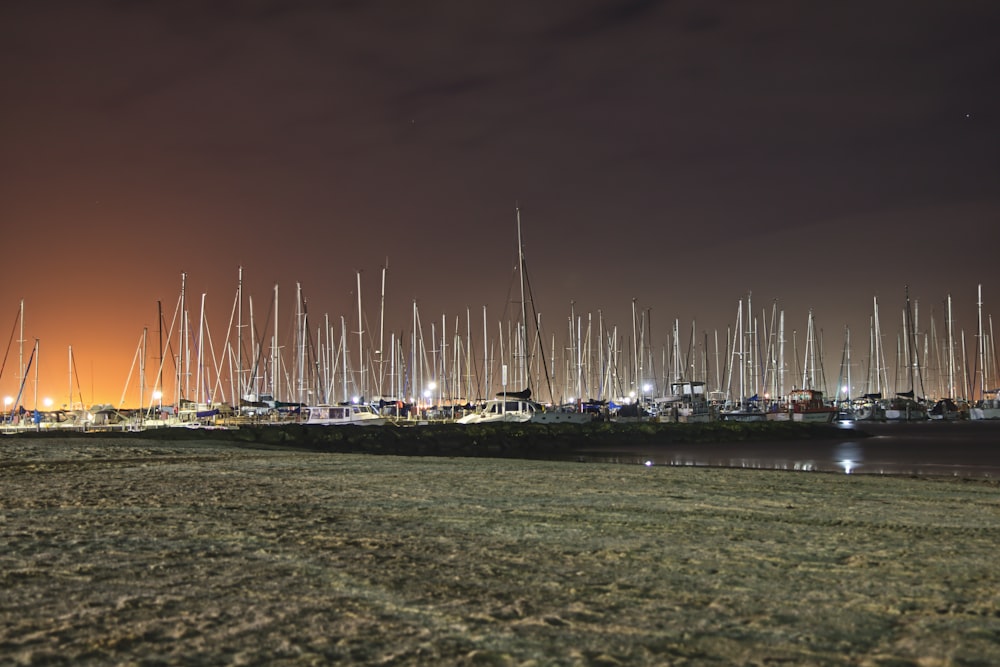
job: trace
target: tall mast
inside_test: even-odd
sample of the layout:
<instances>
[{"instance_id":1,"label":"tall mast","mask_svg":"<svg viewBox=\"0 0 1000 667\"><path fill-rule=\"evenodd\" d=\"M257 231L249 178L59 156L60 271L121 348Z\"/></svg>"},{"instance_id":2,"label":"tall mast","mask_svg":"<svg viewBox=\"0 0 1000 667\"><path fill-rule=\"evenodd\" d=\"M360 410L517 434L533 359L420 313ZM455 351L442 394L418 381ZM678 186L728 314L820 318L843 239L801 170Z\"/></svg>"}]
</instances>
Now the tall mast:
<instances>
[{"instance_id":1,"label":"tall mast","mask_svg":"<svg viewBox=\"0 0 1000 667\"><path fill-rule=\"evenodd\" d=\"M297 401L301 403L305 401L305 327L303 310L302 305L302 297L301 282L296 282L296 327L297 349Z\"/></svg>"},{"instance_id":2,"label":"tall mast","mask_svg":"<svg viewBox=\"0 0 1000 667\"><path fill-rule=\"evenodd\" d=\"M40 355L40 346L39 339L35 338L34 348L35 376L34 389L33 406L36 411L38 407L38 391L39 377Z\"/></svg>"},{"instance_id":3,"label":"tall mast","mask_svg":"<svg viewBox=\"0 0 1000 667\"><path fill-rule=\"evenodd\" d=\"M205 337L205 307L206 293L202 293L200 304L199 327L197 350L197 362L196 389L195 404L201 403L207 394L207 382L203 377L204 373Z\"/></svg>"},{"instance_id":4,"label":"tall mast","mask_svg":"<svg viewBox=\"0 0 1000 667\"><path fill-rule=\"evenodd\" d=\"M189 394L189 351L188 347L189 343L188 329L189 323L186 302L186 273L182 273L182 278L180 308L181 340L179 347L179 353L180 357L178 367L178 372L182 377L178 377L178 394L179 392L178 409L180 406L180 399L187 399Z\"/></svg>"},{"instance_id":5,"label":"tall mast","mask_svg":"<svg viewBox=\"0 0 1000 667\"><path fill-rule=\"evenodd\" d=\"M359 396L365 396L365 373L364 356L363 333L362 305L361 298L361 271L356 271L357 288L358 326L359 350Z\"/></svg>"},{"instance_id":6,"label":"tall mast","mask_svg":"<svg viewBox=\"0 0 1000 667\"><path fill-rule=\"evenodd\" d=\"M491 370L489 362L488 328L487 321L487 306L483 305L483 366L484 370L483 375L483 391L479 392L481 397L486 398L491 390Z\"/></svg>"},{"instance_id":7,"label":"tall mast","mask_svg":"<svg viewBox=\"0 0 1000 667\"><path fill-rule=\"evenodd\" d=\"M24 300L20 299L19 319L19 358L18 383L18 387L22 386L25 378L26 370L24 366L23 356L24 330ZM19 407L15 405L14 408Z\"/></svg>"},{"instance_id":8,"label":"tall mast","mask_svg":"<svg viewBox=\"0 0 1000 667\"><path fill-rule=\"evenodd\" d=\"M242 266L240 266L238 272L238 281L237 300L238 304L237 331L237 390L238 394L234 397L237 410L242 403L245 392L243 380L242 352L243 348L242 339L243 326L242 321Z\"/></svg>"},{"instance_id":9,"label":"tall mast","mask_svg":"<svg viewBox=\"0 0 1000 667\"><path fill-rule=\"evenodd\" d=\"M144 398L144 392L146 380L145 373L146 346L147 342L147 327L143 327L142 336L142 352L140 356L140 369L139 373L140 377L139 388L139 408L138 415L140 425L142 425ZM72 349L70 346L70 374L72 377ZM70 397L72 397L72 379L70 385Z\"/></svg>"},{"instance_id":10,"label":"tall mast","mask_svg":"<svg viewBox=\"0 0 1000 667\"><path fill-rule=\"evenodd\" d=\"M349 366L347 352L347 333L345 316L340 316L341 324L341 357L343 361L342 384L342 400L347 403L348 399L348 372Z\"/></svg>"},{"instance_id":11,"label":"tall mast","mask_svg":"<svg viewBox=\"0 0 1000 667\"><path fill-rule=\"evenodd\" d=\"M273 291L274 292L273 303L274 316L271 353L272 358L271 363L272 368L271 387L272 398L275 402L281 400L279 393L280 384L279 379L280 359L278 343L278 335L279 325L278 310L279 288L278 283L275 283Z\"/></svg>"},{"instance_id":12,"label":"tall mast","mask_svg":"<svg viewBox=\"0 0 1000 667\"><path fill-rule=\"evenodd\" d=\"M952 398L957 398L955 384L955 348L952 315L952 304L950 293L947 298L947 335L948 357L948 396Z\"/></svg>"},{"instance_id":13,"label":"tall mast","mask_svg":"<svg viewBox=\"0 0 1000 667\"><path fill-rule=\"evenodd\" d=\"M784 327L784 309L781 309L779 316L778 353L778 360L777 379L778 377L777 392L778 396L785 396L785 375L786 371L785 364L785 348Z\"/></svg>"},{"instance_id":14,"label":"tall mast","mask_svg":"<svg viewBox=\"0 0 1000 667\"><path fill-rule=\"evenodd\" d=\"M471 329L471 310L467 305L466 310L466 378L464 397L467 404L472 396L472 352Z\"/></svg>"},{"instance_id":15,"label":"tall mast","mask_svg":"<svg viewBox=\"0 0 1000 667\"><path fill-rule=\"evenodd\" d=\"M978 341L977 342L980 388L979 400L985 400L986 384L986 349L982 313L982 285L978 284L977 296Z\"/></svg>"},{"instance_id":16,"label":"tall mast","mask_svg":"<svg viewBox=\"0 0 1000 667\"><path fill-rule=\"evenodd\" d=\"M378 370L376 388L377 393L381 396L383 393L383 369L384 329L384 316L385 296L386 274L388 262L387 257L385 266L382 267L380 306L379 331L379 345L375 353L377 357Z\"/></svg>"},{"instance_id":17,"label":"tall mast","mask_svg":"<svg viewBox=\"0 0 1000 667\"><path fill-rule=\"evenodd\" d=\"M530 386L530 381L527 376L526 362L527 348L527 328L526 307L524 277L524 257L521 230L520 212L519 207L516 210L517 233L518 239L518 269L520 288L521 310L521 321L523 328L523 343L521 361L519 366L521 379Z\"/></svg>"}]
</instances>

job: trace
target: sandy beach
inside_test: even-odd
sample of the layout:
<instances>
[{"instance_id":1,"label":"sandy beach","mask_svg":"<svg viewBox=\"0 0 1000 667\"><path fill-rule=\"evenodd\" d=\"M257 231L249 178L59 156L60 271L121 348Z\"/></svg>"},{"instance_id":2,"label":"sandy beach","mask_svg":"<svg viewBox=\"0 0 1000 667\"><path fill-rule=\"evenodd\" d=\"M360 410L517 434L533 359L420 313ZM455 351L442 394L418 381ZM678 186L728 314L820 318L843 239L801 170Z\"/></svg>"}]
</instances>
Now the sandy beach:
<instances>
[{"instance_id":1,"label":"sandy beach","mask_svg":"<svg viewBox=\"0 0 1000 667\"><path fill-rule=\"evenodd\" d=\"M475 458L410 457L320 453L242 443L88 437L43 439L0 438L0 571L2 575L0 664L110 664L651 665L711 664L934 665L1000 664L1000 488L995 481Z\"/></svg>"}]
</instances>

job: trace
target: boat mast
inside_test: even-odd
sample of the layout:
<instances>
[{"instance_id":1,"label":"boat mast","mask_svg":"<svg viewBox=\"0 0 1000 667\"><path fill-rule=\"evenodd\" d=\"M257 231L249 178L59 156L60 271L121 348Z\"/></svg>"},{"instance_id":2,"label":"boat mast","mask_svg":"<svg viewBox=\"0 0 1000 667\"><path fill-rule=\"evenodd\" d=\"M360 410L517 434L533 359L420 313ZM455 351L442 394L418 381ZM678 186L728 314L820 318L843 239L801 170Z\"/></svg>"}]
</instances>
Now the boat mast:
<instances>
[{"instance_id":1,"label":"boat mast","mask_svg":"<svg viewBox=\"0 0 1000 667\"><path fill-rule=\"evenodd\" d=\"M805 357L803 364L803 374L801 387L804 389L813 389L815 377L815 336L813 314L812 309L809 309L808 314Z\"/></svg>"},{"instance_id":2,"label":"boat mast","mask_svg":"<svg viewBox=\"0 0 1000 667\"><path fill-rule=\"evenodd\" d=\"M465 352L466 358L466 378L464 396L467 405L472 395L472 380L473 376L472 355L471 326L471 309L468 305L466 308L466 348Z\"/></svg>"},{"instance_id":3,"label":"boat mast","mask_svg":"<svg viewBox=\"0 0 1000 667\"><path fill-rule=\"evenodd\" d=\"M297 380L296 401L300 403L305 403L304 369L305 365L304 322L304 318L302 306L302 294L301 283L297 281L296 286L296 330L295 328L297 351L296 376Z\"/></svg>"},{"instance_id":4,"label":"boat mast","mask_svg":"<svg viewBox=\"0 0 1000 667\"><path fill-rule=\"evenodd\" d=\"M978 284L977 303L978 339L977 344L979 372L979 401L985 400L986 384L986 349L983 324L982 311L982 285Z\"/></svg>"},{"instance_id":5,"label":"boat mast","mask_svg":"<svg viewBox=\"0 0 1000 667\"><path fill-rule=\"evenodd\" d=\"M233 397L238 410L245 394L245 390L243 381L242 352L243 348L242 337L243 328L242 317L243 313L242 306L242 281L243 273L242 266L238 266L238 273L237 304L238 311L237 320L237 372L236 391L239 393Z\"/></svg>"},{"instance_id":6,"label":"boat mast","mask_svg":"<svg viewBox=\"0 0 1000 667\"><path fill-rule=\"evenodd\" d=\"M386 258L386 263L382 268L380 302L379 333L379 343L378 347L375 351L377 368L376 383L375 391L380 397L384 395L383 388L384 375L383 364L384 334L384 315L385 297L386 275L388 263L388 258Z\"/></svg>"},{"instance_id":7,"label":"boat mast","mask_svg":"<svg viewBox=\"0 0 1000 667\"><path fill-rule=\"evenodd\" d=\"M25 342L24 335L24 300L20 299L19 319L19 360L18 385L21 386L24 382L26 371L23 359L23 343ZM14 406L14 408L19 407L19 403Z\"/></svg>"},{"instance_id":8,"label":"boat mast","mask_svg":"<svg viewBox=\"0 0 1000 667\"><path fill-rule=\"evenodd\" d=\"M342 314L341 319L341 356L343 364L342 381L342 401L348 401L348 381L349 369L347 345L347 341L346 320Z\"/></svg>"},{"instance_id":9,"label":"boat mast","mask_svg":"<svg viewBox=\"0 0 1000 667\"><path fill-rule=\"evenodd\" d=\"M357 297L357 302L359 323L358 327L359 351L359 396L365 397L365 374L366 372L364 363L363 326L362 310L361 291L361 271L356 271Z\"/></svg>"},{"instance_id":10,"label":"boat mast","mask_svg":"<svg viewBox=\"0 0 1000 667\"><path fill-rule=\"evenodd\" d=\"M785 352L784 323L784 310L782 309L779 316L778 351L778 366L776 374L777 380L777 395L773 398L777 398L785 395L785 373L786 373L784 356Z\"/></svg>"},{"instance_id":11,"label":"boat mast","mask_svg":"<svg viewBox=\"0 0 1000 667\"><path fill-rule=\"evenodd\" d=\"M524 270L524 258L520 216L520 210L517 206L516 212L518 251L518 270L520 287L521 321L523 329L523 345L521 359L519 366L520 376L530 389L530 380L527 375L527 371L526 367L527 363L526 357L527 353L527 327Z\"/></svg>"},{"instance_id":12,"label":"boat mast","mask_svg":"<svg viewBox=\"0 0 1000 667\"><path fill-rule=\"evenodd\" d=\"M954 332L951 295L947 295L947 336L948 358L948 396L952 398L958 398L955 383L955 351Z\"/></svg>"},{"instance_id":13,"label":"boat mast","mask_svg":"<svg viewBox=\"0 0 1000 667\"><path fill-rule=\"evenodd\" d=\"M39 368L40 364L40 342L38 338L35 338L34 351L33 355L35 359L35 376L33 396L33 409L37 412L38 404Z\"/></svg>"},{"instance_id":14,"label":"boat mast","mask_svg":"<svg viewBox=\"0 0 1000 667\"><path fill-rule=\"evenodd\" d=\"M482 399L489 394L491 387L491 369L489 361L488 327L487 320L487 306L483 305L483 366L484 370L483 379L484 384L482 390L477 392Z\"/></svg>"},{"instance_id":15,"label":"boat mast","mask_svg":"<svg viewBox=\"0 0 1000 667\"><path fill-rule=\"evenodd\" d=\"M196 350L197 354L197 369L195 384L196 389L195 396L195 400L196 404L201 403L207 394L207 382L203 377L204 372L205 338L205 307L206 293L202 293L200 303L199 326L199 332Z\"/></svg>"},{"instance_id":16,"label":"boat mast","mask_svg":"<svg viewBox=\"0 0 1000 667\"><path fill-rule=\"evenodd\" d=\"M274 296L273 299L274 317L272 337L271 364L271 388L272 398L275 402L281 400L279 393L280 384L279 379L280 360L278 342L279 323L278 318L279 286L276 282L273 289Z\"/></svg>"},{"instance_id":17,"label":"boat mast","mask_svg":"<svg viewBox=\"0 0 1000 667\"><path fill-rule=\"evenodd\" d=\"M143 327L142 336L142 352L140 356L140 368L139 373L140 377L139 388L139 407L138 416L139 422L138 424L141 428L143 417L144 391L146 382L145 369L145 362L147 350L147 327ZM72 368L72 349L70 346L70 364ZM72 399L72 379L70 385L70 396ZM70 405L73 404L71 399ZM72 370L70 374L72 377Z\"/></svg>"},{"instance_id":18,"label":"boat mast","mask_svg":"<svg viewBox=\"0 0 1000 667\"><path fill-rule=\"evenodd\" d=\"M178 367L178 388L179 398L177 407L179 410L181 400L187 399L189 394L189 381L190 377L189 372L189 323L186 302L186 273L182 273L182 279L180 305L180 311L181 341L179 347L179 353L180 357Z\"/></svg>"}]
</instances>

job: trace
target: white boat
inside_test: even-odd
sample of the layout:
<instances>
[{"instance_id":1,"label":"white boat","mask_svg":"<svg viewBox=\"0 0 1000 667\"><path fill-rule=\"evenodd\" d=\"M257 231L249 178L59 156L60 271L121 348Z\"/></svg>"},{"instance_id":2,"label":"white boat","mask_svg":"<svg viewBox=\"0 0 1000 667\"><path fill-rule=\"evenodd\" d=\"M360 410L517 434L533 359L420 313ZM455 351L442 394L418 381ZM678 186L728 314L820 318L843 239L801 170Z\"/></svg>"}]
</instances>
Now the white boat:
<instances>
[{"instance_id":1,"label":"white boat","mask_svg":"<svg viewBox=\"0 0 1000 667\"><path fill-rule=\"evenodd\" d=\"M458 419L457 424L472 424L510 422L526 422L531 421L536 412L540 412L540 406L525 395L531 392L519 392L515 393L499 393L496 398L488 400L478 409Z\"/></svg>"},{"instance_id":2,"label":"white boat","mask_svg":"<svg viewBox=\"0 0 1000 667\"><path fill-rule=\"evenodd\" d=\"M989 392L993 396L977 402L970 410L970 418L978 420L991 420L1000 419L1000 389L995 389Z\"/></svg>"},{"instance_id":3,"label":"white boat","mask_svg":"<svg viewBox=\"0 0 1000 667\"><path fill-rule=\"evenodd\" d=\"M654 399L660 421L665 421L683 423L703 423L712 421L712 412L711 407L706 397L704 382L681 381L670 384L672 392L670 396Z\"/></svg>"},{"instance_id":4,"label":"white boat","mask_svg":"<svg viewBox=\"0 0 1000 667\"><path fill-rule=\"evenodd\" d=\"M301 423L309 425L382 425L387 420L375 412L370 406L362 404L349 404L347 405L331 405L305 406L301 408L304 418Z\"/></svg>"}]
</instances>

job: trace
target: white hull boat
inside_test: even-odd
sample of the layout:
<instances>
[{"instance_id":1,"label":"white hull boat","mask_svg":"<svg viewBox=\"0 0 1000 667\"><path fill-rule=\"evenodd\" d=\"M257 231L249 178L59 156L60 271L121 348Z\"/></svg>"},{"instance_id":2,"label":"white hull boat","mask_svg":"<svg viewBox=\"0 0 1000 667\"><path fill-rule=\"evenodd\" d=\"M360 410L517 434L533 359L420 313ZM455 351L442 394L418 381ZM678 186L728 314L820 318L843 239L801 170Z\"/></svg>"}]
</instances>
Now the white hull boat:
<instances>
[{"instance_id":1,"label":"white hull boat","mask_svg":"<svg viewBox=\"0 0 1000 667\"><path fill-rule=\"evenodd\" d=\"M386 419L374 412L370 406L358 404L334 405L306 406L302 408L305 418L300 422L309 425L322 425L326 426L339 425L381 425L385 423Z\"/></svg>"}]
</instances>

